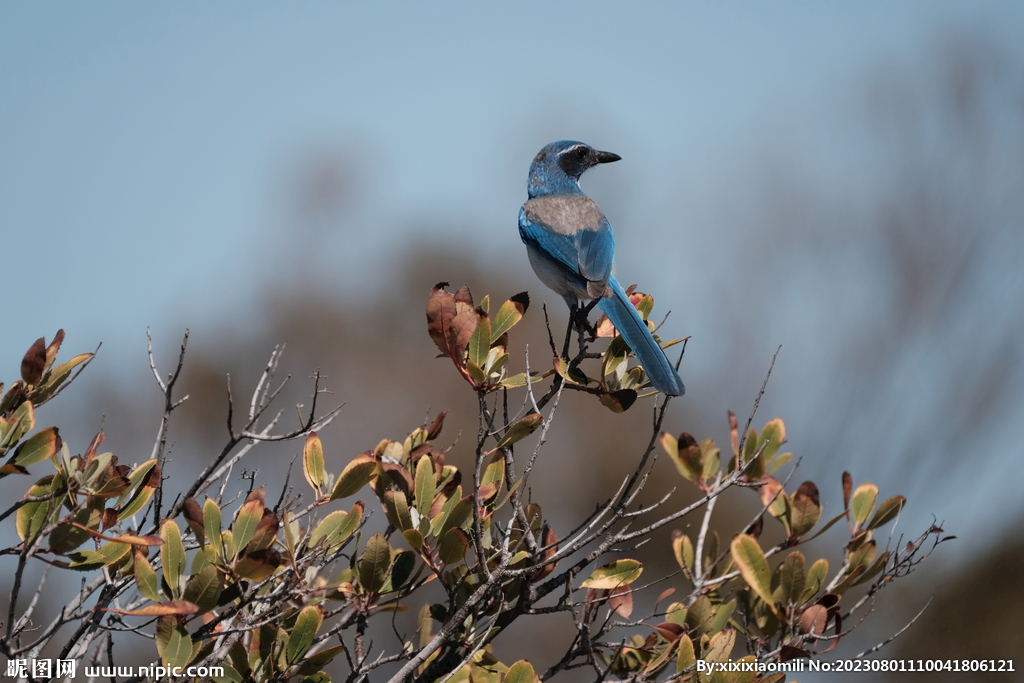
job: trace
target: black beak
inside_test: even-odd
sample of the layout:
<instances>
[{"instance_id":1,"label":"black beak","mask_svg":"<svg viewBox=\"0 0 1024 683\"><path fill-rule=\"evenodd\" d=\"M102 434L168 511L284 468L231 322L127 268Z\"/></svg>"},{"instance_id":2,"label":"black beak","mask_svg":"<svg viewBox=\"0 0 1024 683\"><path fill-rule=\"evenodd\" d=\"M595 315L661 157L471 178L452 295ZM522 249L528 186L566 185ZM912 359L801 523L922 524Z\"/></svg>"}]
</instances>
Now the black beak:
<instances>
[{"instance_id":1,"label":"black beak","mask_svg":"<svg viewBox=\"0 0 1024 683\"><path fill-rule=\"evenodd\" d=\"M596 163L608 163L622 160L620 156L614 153L603 151L594 150L593 157Z\"/></svg>"}]
</instances>

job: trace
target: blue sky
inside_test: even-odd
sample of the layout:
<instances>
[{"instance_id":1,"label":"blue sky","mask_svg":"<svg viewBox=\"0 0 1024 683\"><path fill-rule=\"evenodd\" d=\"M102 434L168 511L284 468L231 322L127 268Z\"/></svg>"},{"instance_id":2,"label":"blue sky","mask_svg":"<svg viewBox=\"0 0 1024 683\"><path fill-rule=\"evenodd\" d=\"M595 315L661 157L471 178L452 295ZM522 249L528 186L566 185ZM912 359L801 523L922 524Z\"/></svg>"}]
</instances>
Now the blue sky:
<instances>
[{"instance_id":1,"label":"blue sky","mask_svg":"<svg viewBox=\"0 0 1024 683\"><path fill-rule=\"evenodd\" d=\"M312 150L340 149L350 167L353 197L334 233L293 234L340 289L378 274L392 254L436 234L460 236L489 261L517 262L530 279L515 224L529 162L543 143L573 137L622 155L624 160L585 179L617 227L619 272L636 273L648 264L651 291L687 292L658 298L707 331L722 308L716 281L674 268L679 258L705 259L720 270L730 268L699 198L712 193L720 204L746 183L767 149L791 144L784 131L827 130L873 72L914 62L944 31L978 25L1011 49L1024 51L1024 2L899 2L437 3L0 3L0 221L7 314L0 325L0 361L10 370L31 341L64 326L75 351L104 343L105 371L145 376L144 329L152 325L159 338L176 340L180 330L256 307L264 283L285 279L292 262L274 258L295 221L288 191L291 169ZM816 381L825 349L803 344L815 329L796 298L781 300L776 314L789 316L758 351L766 363L777 343L789 344L780 373L779 411L813 428L821 401L797 407L801 384ZM913 395L935 397L941 359L922 354L889 375L897 402L867 406L861 419L898 432ZM833 174L857 163L859 151L823 135L803 158L831 157ZM694 396L715 382L723 364L712 337L706 364L683 377ZM1015 431L1009 418L978 450L1015 457ZM871 312L869 295L850 301L846 323ZM760 376L724 405L746 407L760 383ZM813 178L825 191L840 195L846 186L828 175ZM1013 495L1008 483L995 482L985 495ZM976 497L981 489L961 489L955 494Z\"/></svg>"},{"instance_id":2,"label":"blue sky","mask_svg":"<svg viewBox=\"0 0 1024 683\"><path fill-rule=\"evenodd\" d=\"M1021 27L1024 8L1019 3L920 2L632 3L539 3L491 4L343 3L92 4L5 3L0 10L0 219L5 238L4 276L18 291L18 323L0 325L0 348L6 357L61 324L87 345L102 340L113 353L138 347L142 328L185 306L193 319L209 316L252 287L261 270L239 257L239 246L259 241L281 221L280 170L298 150L330 142L353 150L359 160L361 207L387 230L353 231L344 238L351 252L365 257L339 263L351 269L407 238L400 230L425 214L456 231L470 225L509 226L505 234L485 236L502 250L517 243L512 220L521 198L526 163L548 138L577 137L625 156L633 208L655 203L672 190L664 179L670 174L697 181L725 147L745 138L768 111L815 109L872 64L908 56L950 24L988 20L1010 34Z\"/></svg>"}]
</instances>

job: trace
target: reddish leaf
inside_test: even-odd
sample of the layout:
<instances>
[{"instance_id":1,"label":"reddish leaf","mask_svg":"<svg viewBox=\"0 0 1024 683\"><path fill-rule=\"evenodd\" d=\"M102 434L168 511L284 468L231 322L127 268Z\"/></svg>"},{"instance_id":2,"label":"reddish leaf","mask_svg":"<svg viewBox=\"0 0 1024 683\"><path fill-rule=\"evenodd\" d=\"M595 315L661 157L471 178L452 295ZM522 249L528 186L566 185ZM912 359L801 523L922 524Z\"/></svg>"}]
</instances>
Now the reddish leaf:
<instances>
[{"instance_id":1,"label":"reddish leaf","mask_svg":"<svg viewBox=\"0 0 1024 683\"><path fill-rule=\"evenodd\" d=\"M818 604L808 607L800 616L800 625L802 633L813 633L817 635L823 635L827 624L827 610L823 605Z\"/></svg>"},{"instance_id":2,"label":"reddish leaf","mask_svg":"<svg viewBox=\"0 0 1024 683\"><path fill-rule=\"evenodd\" d=\"M671 622L663 622L654 627L657 632L663 637L670 642L676 641L685 632L685 628L681 625Z\"/></svg>"},{"instance_id":3,"label":"reddish leaf","mask_svg":"<svg viewBox=\"0 0 1024 683\"><path fill-rule=\"evenodd\" d=\"M542 535L543 544L546 548L542 553L543 559L548 559L554 556L558 551L557 539L556 535L551 528L545 525ZM551 563L543 566L539 572L531 580L535 582L547 577L555 569L556 563Z\"/></svg>"},{"instance_id":4,"label":"reddish leaf","mask_svg":"<svg viewBox=\"0 0 1024 683\"><path fill-rule=\"evenodd\" d=\"M620 586L611 590L609 595L608 602L609 606L622 618L627 619L631 614L633 610L633 594L628 586Z\"/></svg>"},{"instance_id":5,"label":"reddish leaf","mask_svg":"<svg viewBox=\"0 0 1024 683\"><path fill-rule=\"evenodd\" d=\"M167 602L151 605L135 610L123 610L107 608L102 610L132 616L154 616L177 615L188 615L193 614L199 611L199 607L193 603L185 600L171 600Z\"/></svg>"}]
</instances>

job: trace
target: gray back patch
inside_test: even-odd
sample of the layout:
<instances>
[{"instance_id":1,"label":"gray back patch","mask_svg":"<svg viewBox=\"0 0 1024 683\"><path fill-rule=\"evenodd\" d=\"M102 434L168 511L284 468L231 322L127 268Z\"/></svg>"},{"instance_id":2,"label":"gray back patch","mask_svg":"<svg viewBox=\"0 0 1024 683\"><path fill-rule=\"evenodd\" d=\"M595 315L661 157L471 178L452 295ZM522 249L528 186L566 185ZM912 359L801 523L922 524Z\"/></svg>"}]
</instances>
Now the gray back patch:
<instances>
[{"instance_id":1,"label":"gray back patch","mask_svg":"<svg viewBox=\"0 0 1024 683\"><path fill-rule=\"evenodd\" d=\"M523 207L526 217L532 222L544 224L557 233L571 235L581 230L599 230L603 214L595 202L585 195L556 195L540 197L528 200Z\"/></svg>"}]
</instances>

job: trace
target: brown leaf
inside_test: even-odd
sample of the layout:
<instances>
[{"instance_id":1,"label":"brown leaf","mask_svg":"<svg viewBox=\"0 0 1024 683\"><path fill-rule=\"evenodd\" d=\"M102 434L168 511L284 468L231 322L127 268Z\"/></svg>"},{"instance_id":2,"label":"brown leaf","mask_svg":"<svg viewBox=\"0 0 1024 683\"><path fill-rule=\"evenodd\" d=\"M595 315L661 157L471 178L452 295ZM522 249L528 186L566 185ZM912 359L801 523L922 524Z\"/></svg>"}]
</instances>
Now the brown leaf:
<instances>
[{"instance_id":1,"label":"brown leaf","mask_svg":"<svg viewBox=\"0 0 1024 683\"><path fill-rule=\"evenodd\" d=\"M622 413L629 409L635 402L638 396L637 392L632 389L623 389L613 392L599 394L599 399L602 404L611 410L616 413Z\"/></svg>"},{"instance_id":2,"label":"brown leaf","mask_svg":"<svg viewBox=\"0 0 1024 683\"><path fill-rule=\"evenodd\" d=\"M823 605L817 604L811 606L804 610L800 616L800 625L802 633L813 633L819 635L824 635L827 622L827 609Z\"/></svg>"},{"instance_id":3,"label":"brown leaf","mask_svg":"<svg viewBox=\"0 0 1024 683\"><path fill-rule=\"evenodd\" d=\"M93 437L83 456L85 462L87 463L91 461L97 454L98 449L105 439L105 435L101 430Z\"/></svg>"},{"instance_id":4,"label":"brown leaf","mask_svg":"<svg viewBox=\"0 0 1024 683\"><path fill-rule=\"evenodd\" d=\"M609 606L622 618L627 619L631 614L633 610L633 594L631 590L628 586L622 585L610 590L608 602Z\"/></svg>"},{"instance_id":5,"label":"brown leaf","mask_svg":"<svg viewBox=\"0 0 1024 683\"><path fill-rule=\"evenodd\" d=\"M852 492L853 481L852 480L852 475L848 472L844 471L842 477L842 485L844 506L844 510L848 510Z\"/></svg>"},{"instance_id":6,"label":"brown leaf","mask_svg":"<svg viewBox=\"0 0 1024 683\"><path fill-rule=\"evenodd\" d=\"M677 590L673 587L670 587L661 592L655 601L655 605L659 604L662 601L673 594Z\"/></svg>"},{"instance_id":7,"label":"brown leaf","mask_svg":"<svg viewBox=\"0 0 1024 683\"><path fill-rule=\"evenodd\" d=\"M246 503L253 501L259 501L261 505L265 506L265 488L261 486L255 489L246 497L245 502Z\"/></svg>"},{"instance_id":8,"label":"brown leaf","mask_svg":"<svg viewBox=\"0 0 1024 683\"><path fill-rule=\"evenodd\" d=\"M46 347L44 338L40 337L32 345L23 357L21 364L21 376L26 385L35 385L41 378L45 368L46 358Z\"/></svg>"},{"instance_id":9,"label":"brown leaf","mask_svg":"<svg viewBox=\"0 0 1024 683\"><path fill-rule=\"evenodd\" d=\"M759 494L762 505L766 507L772 503L777 498L777 494L782 490L782 486L775 478L766 475L762 479L763 484L759 490Z\"/></svg>"},{"instance_id":10,"label":"brown leaf","mask_svg":"<svg viewBox=\"0 0 1024 683\"><path fill-rule=\"evenodd\" d=\"M256 581L262 581L270 577L283 562L279 551L274 548L267 548L250 552L236 562L234 566L235 572L241 576Z\"/></svg>"},{"instance_id":11,"label":"brown leaf","mask_svg":"<svg viewBox=\"0 0 1024 683\"><path fill-rule=\"evenodd\" d=\"M681 625L671 622L663 622L654 627L660 635L670 642L675 642L685 632L685 628Z\"/></svg>"},{"instance_id":12,"label":"brown leaf","mask_svg":"<svg viewBox=\"0 0 1024 683\"><path fill-rule=\"evenodd\" d=\"M50 367L55 359L59 349L65 337L65 333L63 329L59 329L46 350L46 365Z\"/></svg>"},{"instance_id":13,"label":"brown leaf","mask_svg":"<svg viewBox=\"0 0 1024 683\"><path fill-rule=\"evenodd\" d=\"M101 531L104 531L117 523L117 511L112 508L105 508L101 515Z\"/></svg>"},{"instance_id":14,"label":"brown leaf","mask_svg":"<svg viewBox=\"0 0 1024 683\"><path fill-rule=\"evenodd\" d=\"M819 492L817 486L811 481L805 481L800 486L794 495L794 499L803 497L804 498L808 498L816 506L820 506Z\"/></svg>"},{"instance_id":15,"label":"brown leaf","mask_svg":"<svg viewBox=\"0 0 1024 683\"><path fill-rule=\"evenodd\" d=\"M545 560L554 556L558 552L557 536L549 526L545 525L541 534L543 546L547 546L542 555ZM533 582L539 581L552 573L557 563L551 563L543 566L539 572L532 578Z\"/></svg>"},{"instance_id":16,"label":"brown leaf","mask_svg":"<svg viewBox=\"0 0 1024 683\"><path fill-rule=\"evenodd\" d=\"M810 658L810 654L802 649L786 645L781 646L779 658L779 662L784 662L795 659L802 658Z\"/></svg>"},{"instance_id":17,"label":"brown leaf","mask_svg":"<svg viewBox=\"0 0 1024 683\"><path fill-rule=\"evenodd\" d=\"M454 297L444 289L448 286L448 282L440 282L432 288L426 307L426 313L428 325L428 333L443 355L452 356L449 344L449 330L452 320L456 314L456 310Z\"/></svg>"},{"instance_id":18,"label":"brown leaf","mask_svg":"<svg viewBox=\"0 0 1024 683\"><path fill-rule=\"evenodd\" d=\"M427 428L427 440L434 440L440 435L447 412L446 411L442 411L436 415Z\"/></svg>"},{"instance_id":19,"label":"brown leaf","mask_svg":"<svg viewBox=\"0 0 1024 683\"><path fill-rule=\"evenodd\" d=\"M464 303L471 307L475 306L474 305L472 296L468 286L464 285L454 294L454 301Z\"/></svg>"},{"instance_id":20,"label":"brown leaf","mask_svg":"<svg viewBox=\"0 0 1024 683\"><path fill-rule=\"evenodd\" d=\"M194 498L188 497L183 504L183 513L189 527L193 532L200 544L202 544L205 536L203 510Z\"/></svg>"},{"instance_id":21,"label":"brown leaf","mask_svg":"<svg viewBox=\"0 0 1024 683\"><path fill-rule=\"evenodd\" d=\"M745 531L744 533L750 535L756 539L759 538L763 531L764 525L763 515L757 518Z\"/></svg>"},{"instance_id":22,"label":"brown leaf","mask_svg":"<svg viewBox=\"0 0 1024 683\"><path fill-rule=\"evenodd\" d=\"M407 499L411 499L414 488L414 483L411 475L406 468L398 464L385 461L381 461L381 465L389 481L398 487L405 495Z\"/></svg>"},{"instance_id":23,"label":"brown leaf","mask_svg":"<svg viewBox=\"0 0 1024 683\"><path fill-rule=\"evenodd\" d=\"M730 410L728 413L731 446L734 456L738 456L739 452L738 439L738 420L736 415Z\"/></svg>"}]
</instances>

